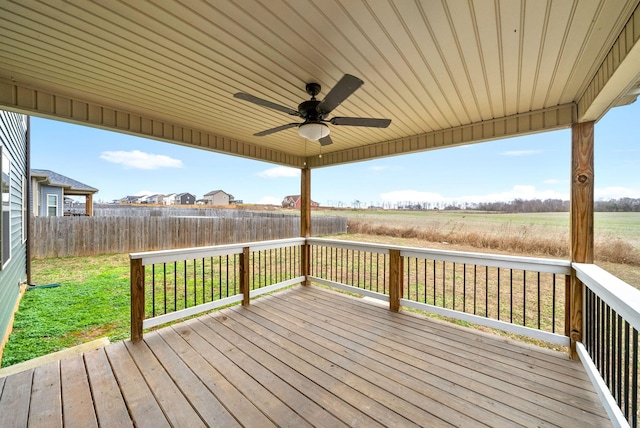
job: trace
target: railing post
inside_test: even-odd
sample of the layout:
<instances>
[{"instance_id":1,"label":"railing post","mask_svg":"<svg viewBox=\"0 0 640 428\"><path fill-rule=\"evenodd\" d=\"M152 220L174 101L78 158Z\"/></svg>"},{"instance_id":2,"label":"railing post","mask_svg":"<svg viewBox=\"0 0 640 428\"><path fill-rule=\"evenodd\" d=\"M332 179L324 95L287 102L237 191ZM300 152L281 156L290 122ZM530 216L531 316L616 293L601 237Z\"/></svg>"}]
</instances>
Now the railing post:
<instances>
[{"instance_id":1,"label":"railing post","mask_svg":"<svg viewBox=\"0 0 640 428\"><path fill-rule=\"evenodd\" d=\"M571 295L572 275L570 274L565 276L565 319L564 334L566 337L570 337L571 331L571 315L570 317L571 309L571 301L570 297Z\"/></svg>"},{"instance_id":2,"label":"railing post","mask_svg":"<svg viewBox=\"0 0 640 428\"><path fill-rule=\"evenodd\" d=\"M250 285L249 281L250 275L249 269L250 263L249 264L250 256L250 247L244 247L243 251L240 255L240 291L243 293L242 306L249 306L250 302Z\"/></svg>"},{"instance_id":3,"label":"railing post","mask_svg":"<svg viewBox=\"0 0 640 428\"><path fill-rule=\"evenodd\" d=\"M305 278L302 283L304 285L310 285L309 277L311 273L310 268L311 264L310 262L311 252L311 248L309 244L308 244L305 239L305 243L301 247L301 266L302 274Z\"/></svg>"},{"instance_id":4,"label":"railing post","mask_svg":"<svg viewBox=\"0 0 640 428\"><path fill-rule=\"evenodd\" d=\"M145 313L144 276L144 267L142 263L142 259L132 259L130 262L130 288L131 310L131 342L137 342L142 340L143 324Z\"/></svg>"},{"instance_id":5,"label":"railing post","mask_svg":"<svg viewBox=\"0 0 640 428\"><path fill-rule=\"evenodd\" d=\"M571 243L571 261L581 263L593 263L594 239L594 122L575 123L572 127L571 175L570 229ZM572 359L579 359L576 349L576 343L582 341L583 329L583 285L577 278L574 270L572 268L570 295L566 297L570 300L570 311L566 316L570 316L570 354Z\"/></svg>"},{"instance_id":6,"label":"railing post","mask_svg":"<svg viewBox=\"0 0 640 428\"><path fill-rule=\"evenodd\" d=\"M305 278L302 284L305 285L310 285L309 277L311 273L310 270L310 256L311 254L310 247L306 240L311 236L311 173L309 168L306 167L301 169L301 198L300 211L300 236L304 238L305 242L302 247L301 261L302 267L301 265L302 274Z\"/></svg>"},{"instance_id":7,"label":"railing post","mask_svg":"<svg viewBox=\"0 0 640 428\"><path fill-rule=\"evenodd\" d=\"M403 259L400 250L392 249L390 251L389 289L390 311L398 312L400 308L400 300L402 296L403 282Z\"/></svg>"}]
</instances>

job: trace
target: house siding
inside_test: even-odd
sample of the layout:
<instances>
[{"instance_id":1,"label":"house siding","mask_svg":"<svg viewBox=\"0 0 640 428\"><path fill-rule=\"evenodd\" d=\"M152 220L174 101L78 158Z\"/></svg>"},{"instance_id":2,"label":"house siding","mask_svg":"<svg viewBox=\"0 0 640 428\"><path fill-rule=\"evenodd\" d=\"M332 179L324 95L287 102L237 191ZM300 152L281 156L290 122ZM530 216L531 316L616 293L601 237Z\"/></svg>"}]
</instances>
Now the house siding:
<instances>
[{"instance_id":1,"label":"house siding","mask_svg":"<svg viewBox=\"0 0 640 428\"><path fill-rule=\"evenodd\" d=\"M23 210L23 197L27 197L24 193L23 184L27 178L27 131L26 116L0 110L0 143L3 151L3 155L8 157L11 163L10 178L10 199L11 251L10 258L0 272L0 341L4 338L9 328L15 306L19 296L19 285L26 280L26 243L23 239L23 228L25 228Z\"/></svg>"},{"instance_id":2,"label":"house siding","mask_svg":"<svg viewBox=\"0 0 640 428\"><path fill-rule=\"evenodd\" d=\"M47 195L57 195L57 216L63 216L63 201L64 197L62 188L58 187L43 185L39 185L39 199L40 207L38 215L41 216L47 216Z\"/></svg>"},{"instance_id":3,"label":"house siding","mask_svg":"<svg viewBox=\"0 0 640 428\"><path fill-rule=\"evenodd\" d=\"M209 197L211 202L211 204L214 205L226 205L230 204L229 195L223 192L219 192Z\"/></svg>"}]
</instances>

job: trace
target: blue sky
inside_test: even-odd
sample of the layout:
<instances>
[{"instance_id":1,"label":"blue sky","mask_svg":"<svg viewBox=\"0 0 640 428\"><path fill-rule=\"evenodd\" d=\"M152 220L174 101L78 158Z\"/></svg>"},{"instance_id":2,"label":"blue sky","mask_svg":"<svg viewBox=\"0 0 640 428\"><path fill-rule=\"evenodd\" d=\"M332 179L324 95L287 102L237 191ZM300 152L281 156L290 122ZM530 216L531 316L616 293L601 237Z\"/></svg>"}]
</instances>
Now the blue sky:
<instances>
[{"instance_id":1,"label":"blue sky","mask_svg":"<svg viewBox=\"0 0 640 428\"><path fill-rule=\"evenodd\" d=\"M390 205L399 202L427 202L444 204L454 202L509 201L518 198L526 199L569 198L570 150L571 130L562 130L520 137L312 170L312 199L324 205L350 206L357 200L363 204ZM299 193L300 183L298 170L137 137L86 127L32 117L31 124L32 135L31 166L35 169L49 169L100 189L94 200L108 202L130 195L189 192L200 198L211 190L221 189L248 203L280 203L284 196ZM640 117L640 101L628 106L615 108L595 125L595 196L597 200L624 197L640 198L640 137L636 125Z\"/></svg>"}]
</instances>

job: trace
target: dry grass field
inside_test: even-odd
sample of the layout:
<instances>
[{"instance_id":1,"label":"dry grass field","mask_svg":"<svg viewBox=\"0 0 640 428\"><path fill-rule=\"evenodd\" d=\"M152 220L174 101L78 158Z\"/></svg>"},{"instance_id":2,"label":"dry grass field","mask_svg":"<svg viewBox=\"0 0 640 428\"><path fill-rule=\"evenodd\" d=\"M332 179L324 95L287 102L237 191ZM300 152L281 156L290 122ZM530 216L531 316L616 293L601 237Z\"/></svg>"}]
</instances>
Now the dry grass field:
<instances>
[{"instance_id":1,"label":"dry grass field","mask_svg":"<svg viewBox=\"0 0 640 428\"><path fill-rule=\"evenodd\" d=\"M384 211L362 210L317 210L312 215L345 215L349 221L349 235L340 237L344 239L400 245L468 251L511 254L565 259L569 257L569 213L537 213L515 214L479 212L473 211ZM635 287L640 288L640 213L599 213L595 213L595 249L596 263Z\"/></svg>"}]
</instances>

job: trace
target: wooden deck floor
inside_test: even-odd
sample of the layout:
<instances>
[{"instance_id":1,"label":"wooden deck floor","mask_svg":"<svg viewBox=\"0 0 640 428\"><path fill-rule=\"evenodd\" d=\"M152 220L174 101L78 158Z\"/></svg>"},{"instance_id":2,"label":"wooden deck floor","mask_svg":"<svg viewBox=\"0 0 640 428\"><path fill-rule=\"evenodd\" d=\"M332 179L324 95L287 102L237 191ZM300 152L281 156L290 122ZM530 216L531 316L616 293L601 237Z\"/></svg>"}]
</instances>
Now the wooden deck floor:
<instances>
[{"instance_id":1,"label":"wooden deck floor","mask_svg":"<svg viewBox=\"0 0 640 428\"><path fill-rule=\"evenodd\" d=\"M376 304L314 287L299 287L253 301L250 308L235 307L146 334L143 342L135 344L126 341L0 379L0 423L3 427L32 426L108 427L121 426L267 426L430 426L611 426L581 366L564 355L406 313L393 313Z\"/></svg>"}]
</instances>

